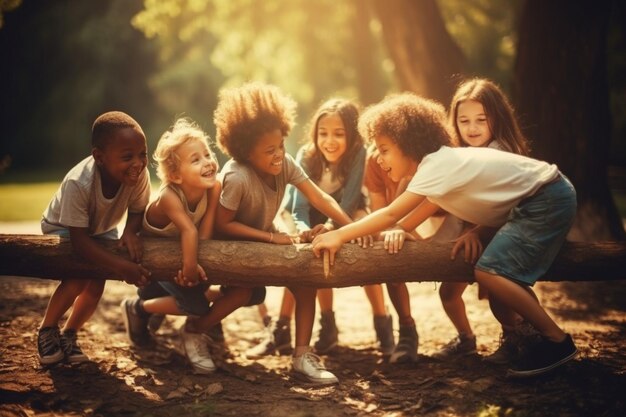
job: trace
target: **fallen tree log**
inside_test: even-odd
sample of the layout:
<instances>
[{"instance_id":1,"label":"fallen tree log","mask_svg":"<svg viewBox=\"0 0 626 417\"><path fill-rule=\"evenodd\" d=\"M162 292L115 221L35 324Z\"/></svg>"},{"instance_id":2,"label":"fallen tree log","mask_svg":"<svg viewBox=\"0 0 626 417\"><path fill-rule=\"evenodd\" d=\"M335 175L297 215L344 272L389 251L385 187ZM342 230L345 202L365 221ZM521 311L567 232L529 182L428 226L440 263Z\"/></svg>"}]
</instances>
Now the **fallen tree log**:
<instances>
[{"instance_id":1,"label":"fallen tree log","mask_svg":"<svg viewBox=\"0 0 626 417\"><path fill-rule=\"evenodd\" d=\"M346 287L388 282L453 281L464 282L473 281L473 268L459 257L454 261L449 260L452 244L439 244L420 242L407 242L400 253L391 255L384 250L380 241L372 248L364 249L355 244L345 244L337 255L335 265L331 267L329 277L325 277L322 260L315 257L309 244L277 245L254 242L210 240L200 242L198 259L212 283L248 286L255 285L279 286L300 285L320 287ZM83 260L73 253L69 239L56 236L26 235L0 235L0 275L26 276L52 279L69 278L86 278L119 279L106 270ZM541 280L548 281L597 281L626 279L626 242L606 242L602 243L566 243L550 270ZM152 272L152 280L170 280L176 274L181 262L180 245L178 239L145 238L142 264ZM127 252L116 249L117 241L101 241L103 246L124 256Z\"/></svg>"}]
</instances>

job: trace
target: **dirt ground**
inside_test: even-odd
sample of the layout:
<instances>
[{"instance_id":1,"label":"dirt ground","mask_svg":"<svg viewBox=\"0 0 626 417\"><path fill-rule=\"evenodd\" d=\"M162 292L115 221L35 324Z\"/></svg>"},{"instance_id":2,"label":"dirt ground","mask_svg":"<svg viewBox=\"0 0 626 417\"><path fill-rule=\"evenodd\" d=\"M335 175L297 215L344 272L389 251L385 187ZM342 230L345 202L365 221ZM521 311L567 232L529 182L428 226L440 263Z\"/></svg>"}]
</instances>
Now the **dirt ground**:
<instances>
[{"instance_id":1,"label":"dirt ground","mask_svg":"<svg viewBox=\"0 0 626 417\"><path fill-rule=\"evenodd\" d=\"M442 310L435 283L409 283L413 311L420 338L418 362L410 365L390 365L377 353L370 308L362 288L347 288L335 290L335 307L340 343L336 351L322 357L326 364L340 379L340 385L320 388L304 384L290 377L290 357L273 356L254 361L245 358L244 351L262 338L263 330L256 308L242 308L223 321L227 345L212 347L218 370L210 376L193 375L180 352L176 332L183 319L169 316L158 334L158 347L152 350L131 349L125 334L119 306L122 299L134 294L135 288L123 283L110 281L96 313L79 334L80 345L92 361L78 365L59 365L49 368L39 367L36 349L36 332L47 302L57 282L42 279L1 276L0 284L0 416L266 416L289 417L320 416L594 416L626 416L625 392L626 375L626 282L570 283L538 283L536 289L541 301L550 313L573 337L580 351L579 357L551 374L526 380L512 380L505 377L506 369L487 364L480 359L497 348L499 327L489 311L487 302L478 300L475 285L469 287L464 296L470 319L478 339L478 355L448 362L437 361L430 356L454 335L454 329ZM278 310L282 288L269 287L267 304L272 314ZM397 316L393 313L397 339Z\"/></svg>"}]
</instances>

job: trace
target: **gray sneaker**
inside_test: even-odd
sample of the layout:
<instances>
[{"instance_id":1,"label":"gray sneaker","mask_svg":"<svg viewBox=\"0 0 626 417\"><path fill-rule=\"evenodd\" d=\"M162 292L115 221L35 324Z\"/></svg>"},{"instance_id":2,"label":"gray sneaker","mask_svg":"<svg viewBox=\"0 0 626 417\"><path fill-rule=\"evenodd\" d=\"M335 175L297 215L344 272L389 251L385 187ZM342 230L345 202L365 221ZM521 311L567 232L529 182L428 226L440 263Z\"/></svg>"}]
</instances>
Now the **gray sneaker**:
<instances>
[{"instance_id":1,"label":"gray sneaker","mask_svg":"<svg viewBox=\"0 0 626 417\"><path fill-rule=\"evenodd\" d=\"M266 336L260 343L246 351L245 356L250 359L257 359L266 356L275 354L277 352L282 355L290 354L293 350L291 344L291 335L290 320L279 319L277 322L271 321L266 328Z\"/></svg>"},{"instance_id":2,"label":"gray sneaker","mask_svg":"<svg viewBox=\"0 0 626 417\"><path fill-rule=\"evenodd\" d=\"M321 312L320 324L321 326L319 333L318 338L314 345L315 351L319 354L323 354L327 353L336 347L338 343L338 330L336 326L334 312Z\"/></svg>"},{"instance_id":3,"label":"gray sneaker","mask_svg":"<svg viewBox=\"0 0 626 417\"><path fill-rule=\"evenodd\" d=\"M292 362L292 366L293 370L299 378L303 379L308 382L318 385L324 385L337 384L338 380L336 376L325 368L320 357L311 352L307 352L298 357L293 357Z\"/></svg>"},{"instance_id":4,"label":"gray sneaker","mask_svg":"<svg viewBox=\"0 0 626 417\"><path fill-rule=\"evenodd\" d=\"M433 356L434 358L441 359L447 359L469 355L476 353L476 337L472 335L471 337L458 335L446 344L437 352Z\"/></svg>"},{"instance_id":5,"label":"gray sneaker","mask_svg":"<svg viewBox=\"0 0 626 417\"><path fill-rule=\"evenodd\" d=\"M39 360L41 365L51 365L60 362L64 359L64 353L60 341L60 335L59 328L55 326L56 327L45 327L40 329L38 333L38 338L37 342L38 346L38 352Z\"/></svg>"},{"instance_id":6,"label":"gray sneaker","mask_svg":"<svg viewBox=\"0 0 626 417\"><path fill-rule=\"evenodd\" d=\"M134 299L124 299L120 305L127 335L132 344L138 347L147 347L153 345L154 341L147 327L149 318L149 314L145 317L141 317L141 315L137 313L136 305L140 299L136 298Z\"/></svg>"},{"instance_id":7,"label":"gray sneaker","mask_svg":"<svg viewBox=\"0 0 626 417\"><path fill-rule=\"evenodd\" d=\"M180 330L180 334L182 342L182 346L185 354L193 369L194 373L199 374L208 374L214 372L216 367L210 355L209 349L210 337L203 333L195 333L187 332L184 323Z\"/></svg>"},{"instance_id":8,"label":"gray sneaker","mask_svg":"<svg viewBox=\"0 0 626 417\"><path fill-rule=\"evenodd\" d=\"M385 316L374 316L374 326L379 344L379 349L383 356L389 356L393 353L395 346L393 331L393 326L392 317L389 315Z\"/></svg>"},{"instance_id":9,"label":"gray sneaker","mask_svg":"<svg viewBox=\"0 0 626 417\"><path fill-rule=\"evenodd\" d=\"M416 326L401 326L400 327L398 344L396 346L389 360L390 363L408 363L417 361L417 357L419 338L418 334L416 330Z\"/></svg>"},{"instance_id":10,"label":"gray sneaker","mask_svg":"<svg viewBox=\"0 0 626 417\"><path fill-rule=\"evenodd\" d=\"M63 350L65 355L65 359L70 363L79 363L88 361L89 359L82 351L79 346L77 342L77 334L75 330L71 329L67 329L62 333L60 340L61 346Z\"/></svg>"}]
</instances>

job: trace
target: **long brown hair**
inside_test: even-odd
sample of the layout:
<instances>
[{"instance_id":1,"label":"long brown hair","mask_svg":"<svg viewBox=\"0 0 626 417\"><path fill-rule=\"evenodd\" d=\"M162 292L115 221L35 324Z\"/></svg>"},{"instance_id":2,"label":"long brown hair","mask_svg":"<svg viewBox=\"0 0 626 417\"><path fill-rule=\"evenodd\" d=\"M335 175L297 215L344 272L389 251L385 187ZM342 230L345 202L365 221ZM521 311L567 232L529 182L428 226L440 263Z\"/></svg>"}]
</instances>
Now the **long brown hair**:
<instances>
[{"instance_id":1,"label":"long brown hair","mask_svg":"<svg viewBox=\"0 0 626 417\"><path fill-rule=\"evenodd\" d=\"M327 101L322 104L311 119L308 136L308 143L305 148L302 163L311 178L316 182L321 178L322 172L326 163L325 159L317 144L317 132L320 119L324 116L331 114L337 114L341 119L344 126L346 137L346 150L340 161L336 174L341 182L346 178L353 166L354 160L360 150L364 145L363 139L359 133L358 128L359 109L356 104L348 100L340 98L335 98Z\"/></svg>"},{"instance_id":2,"label":"long brown hair","mask_svg":"<svg viewBox=\"0 0 626 417\"><path fill-rule=\"evenodd\" d=\"M462 82L458 87L450 105L449 114L449 121L455 133L457 142L462 146L468 146L463 141L456 122L459 105L465 101L472 100L481 103L487 117L487 121L492 134L492 140L496 140L503 150L526 156L530 154L530 146L527 139L522 133L516 119L513 108L506 96L496 84L487 79L474 78Z\"/></svg>"}]
</instances>

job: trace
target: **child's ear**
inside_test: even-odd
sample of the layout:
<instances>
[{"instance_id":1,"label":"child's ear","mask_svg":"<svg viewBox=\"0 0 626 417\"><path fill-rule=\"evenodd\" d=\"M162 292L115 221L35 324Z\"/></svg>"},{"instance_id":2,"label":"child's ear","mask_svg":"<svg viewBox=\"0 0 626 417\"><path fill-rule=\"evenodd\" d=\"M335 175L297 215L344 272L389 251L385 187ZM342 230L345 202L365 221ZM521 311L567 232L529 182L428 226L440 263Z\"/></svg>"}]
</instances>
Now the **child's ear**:
<instances>
[{"instance_id":1,"label":"child's ear","mask_svg":"<svg viewBox=\"0 0 626 417\"><path fill-rule=\"evenodd\" d=\"M94 147L93 149L92 147L92 155L95 161L98 166L102 166L103 164L103 151L98 148Z\"/></svg>"},{"instance_id":2,"label":"child's ear","mask_svg":"<svg viewBox=\"0 0 626 417\"><path fill-rule=\"evenodd\" d=\"M169 177L169 181L172 183L176 184L180 184L182 183L182 179L180 175L181 174L170 174Z\"/></svg>"}]
</instances>

